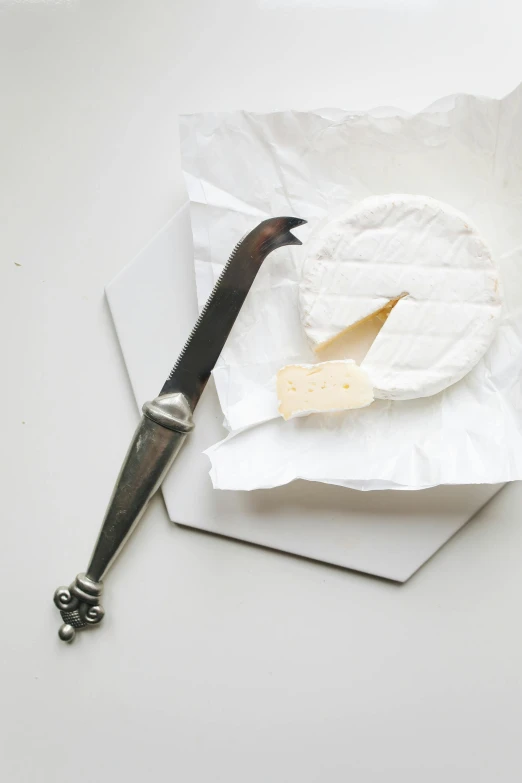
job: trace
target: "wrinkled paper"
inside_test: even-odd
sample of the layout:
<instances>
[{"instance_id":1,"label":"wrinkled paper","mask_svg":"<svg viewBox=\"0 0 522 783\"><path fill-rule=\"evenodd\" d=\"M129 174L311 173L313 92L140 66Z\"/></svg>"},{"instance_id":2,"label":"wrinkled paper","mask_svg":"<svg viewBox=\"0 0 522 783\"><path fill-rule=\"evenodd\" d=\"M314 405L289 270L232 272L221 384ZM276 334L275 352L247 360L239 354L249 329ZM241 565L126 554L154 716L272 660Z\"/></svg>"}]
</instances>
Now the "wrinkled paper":
<instances>
[{"instance_id":1,"label":"wrinkled paper","mask_svg":"<svg viewBox=\"0 0 522 783\"><path fill-rule=\"evenodd\" d=\"M418 489L440 484L495 483L522 479L522 86L501 101L464 95L448 97L414 116L391 108L362 113L329 110L259 114L243 112L197 114L181 118L182 158L191 205L198 301L201 308L237 240L264 218L291 214L309 221L296 231L305 246L279 249L266 259L240 314L213 374L229 437L208 450L214 487L247 490L277 486L299 478L361 489ZM302 329L298 309L298 285L308 237L319 226L371 194L406 193L427 195L456 207L472 219L490 245L499 265L504 292L504 309L498 332L488 353L462 381L432 397L408 401L378 401L366 408L333 415L313 415L284 422L277 414L275 375L284 364L315 361Z\"/></svg>"}]
</instances>

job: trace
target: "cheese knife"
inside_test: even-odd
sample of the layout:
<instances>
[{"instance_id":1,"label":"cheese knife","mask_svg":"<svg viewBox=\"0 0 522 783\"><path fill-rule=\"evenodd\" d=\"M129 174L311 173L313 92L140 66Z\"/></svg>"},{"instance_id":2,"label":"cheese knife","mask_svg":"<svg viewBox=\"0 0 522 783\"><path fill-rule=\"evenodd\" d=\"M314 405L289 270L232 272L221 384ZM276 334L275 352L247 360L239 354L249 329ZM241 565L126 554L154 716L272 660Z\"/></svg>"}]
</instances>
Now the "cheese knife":
<instances>
[{"instance_id":1,"label":"cheese knife","mask_svg":"<svg viewBox=\"0 0 522 783\"><path fill-rule=\"evenodd\" d=\"M265 258L274 250L283 246L302 244L290 231L307 221L294 217L278 217L263 221L237 244L204 307L180 355L157 397L143 406L143 415L134 435L117 480L86 572L79 574L68 587L58 587L53 598L63 621L58 633L61 640L72 643L77 630L95 626L103 619L104 611L100 601L103 590L103 578L124 546L153 496L161 484L194 424L192 415L253 282Z\"/></svg>"}]
</instances>

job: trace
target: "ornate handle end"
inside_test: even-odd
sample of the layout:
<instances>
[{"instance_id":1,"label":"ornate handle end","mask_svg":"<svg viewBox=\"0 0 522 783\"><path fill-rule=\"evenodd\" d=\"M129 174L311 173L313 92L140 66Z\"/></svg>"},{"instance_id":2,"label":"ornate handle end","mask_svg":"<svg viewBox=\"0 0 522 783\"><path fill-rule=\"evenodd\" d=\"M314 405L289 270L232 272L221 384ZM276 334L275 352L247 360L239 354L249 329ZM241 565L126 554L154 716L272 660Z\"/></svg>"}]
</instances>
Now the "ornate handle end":
<instances>
[{"instance_id":1,"label":"ornate handle end","mask_svg":"<svg viewBox=\"0 0 522 783\"><path fill-rule=\"evenodd\" d=\"M103 589L103 583L94 581L85 574L79 574L69 587L59 587L54 594L54 602L60 612L63 622L58 632L59 638L63 641L69 643L73 641L76 635L76 630L99 623L103 619L104 610L99 602Z\"/></svg>"}]
</instances>

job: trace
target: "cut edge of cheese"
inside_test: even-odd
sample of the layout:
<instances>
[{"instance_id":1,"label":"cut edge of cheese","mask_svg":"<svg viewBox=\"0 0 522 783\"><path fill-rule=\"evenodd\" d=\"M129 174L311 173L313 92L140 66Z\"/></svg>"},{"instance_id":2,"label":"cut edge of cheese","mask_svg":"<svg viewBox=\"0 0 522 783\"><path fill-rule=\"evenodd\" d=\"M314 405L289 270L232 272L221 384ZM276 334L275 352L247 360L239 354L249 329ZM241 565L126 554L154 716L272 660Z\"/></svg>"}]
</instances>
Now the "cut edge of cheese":
<instances>
[{"instance_id":1,"label":"cut edge of cheese","mask_svg":"<svg viewBox=\"0 0 522 783\"><path fill-rule=\"evenodd\" d=\"M336 360L313 364L286 365L277 372L277 394L279 405L278 411L285 420L314 413L331 413L366 407L374 401L374 392L368 374L352 360Z\"/></svg>"},{"instance_id":2,"label":"cut edge of cheese","mask_svg":"<svg viewBox=\"0 0 522 783\"><path fill-rule=\"evenodd\" d=\"M377 318L383 325L393 309L399 301L409 295L406 291L398 296L388 301L384 306L353 323L328 339L314 346L314 352L318 353L329 347L338 340L342 338L348 333L354 329L371 320Z\"/></svg>"}]
</instances>

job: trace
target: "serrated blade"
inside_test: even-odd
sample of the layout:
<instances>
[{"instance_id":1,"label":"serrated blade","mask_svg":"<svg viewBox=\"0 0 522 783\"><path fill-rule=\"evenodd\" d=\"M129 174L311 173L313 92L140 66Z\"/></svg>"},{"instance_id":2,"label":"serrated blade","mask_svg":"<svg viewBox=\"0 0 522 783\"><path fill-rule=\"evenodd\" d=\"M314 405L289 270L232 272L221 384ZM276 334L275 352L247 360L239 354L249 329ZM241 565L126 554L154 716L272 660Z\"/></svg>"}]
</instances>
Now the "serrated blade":
<instances>
[{"instance_id":1,"label":"serrated blade","mask_svg":"<svg viewBox=\"0 0 522 783\"><path fill-rule=\"evenodd\" d=\"M255 278L264 260L273 250L286 245L302 245L301 241L291 233L291 229L308 222L294 217L279 217L265 220L243 238L234 249L221 275L207 301L178 359L159 395L179 392L185 396L193 412L196 406Z\"/></svg>"}]
</instances>

